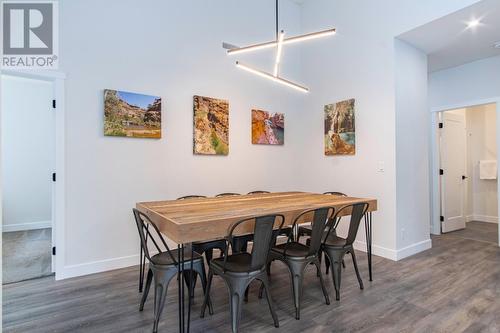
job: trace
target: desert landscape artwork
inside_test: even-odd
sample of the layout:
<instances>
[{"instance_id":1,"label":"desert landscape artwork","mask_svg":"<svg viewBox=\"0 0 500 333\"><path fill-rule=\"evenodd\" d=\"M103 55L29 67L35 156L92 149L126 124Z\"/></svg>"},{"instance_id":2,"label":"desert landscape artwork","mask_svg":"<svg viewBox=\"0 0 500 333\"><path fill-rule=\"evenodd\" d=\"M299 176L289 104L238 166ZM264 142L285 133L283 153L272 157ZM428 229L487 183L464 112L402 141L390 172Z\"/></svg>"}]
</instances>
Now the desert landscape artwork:
<instances>
[{"instance_id":1,"label":"desert landscape artwork","mask_svg":"<svg viewBox=\"0 0 500 333\"><path fill-rule=\"evenodd\" d=\"M343 101L332 104L325 105L324 109L325 117L325 127L324 131L325 139L325 155L355 155L355 100L353 99Z\"/></svg>"},{"instance_id":2,"label":"desert landscape artwork","mask_svg":"<svg viewBox=\"0 0 500 333\"><path fill-rule=\"evenodd\" d=\"M280 145L284 145L284 113L277 113L271 114L266 111L253 109L252 112L252 143L255 144Z\"/></svg>"},{"instance_id":3,"label":"desert landscape artwork","mask_svg":"<svg viewBox=\"0 0 500 333\"><path fill-rule=\"evenodd\" d=\"M229 151L229 102L225 100L200 96L194 96L194 146L193 148L194 154L213 155L228 155Z\"/></svg>"},{"instance_id":4,"label":"desert landscape artwork","mask_svg":"<svg viewBox=\"0 0 500 333\"><path fill-rule=\"evenodd\" d=\"M105 115L104 126L104 135L109 136L116 136L140 138L161 138L161 98L157 96L153 96L114 90L106 90L104 92L104 111Z\"/></svg>"}]
</instances>

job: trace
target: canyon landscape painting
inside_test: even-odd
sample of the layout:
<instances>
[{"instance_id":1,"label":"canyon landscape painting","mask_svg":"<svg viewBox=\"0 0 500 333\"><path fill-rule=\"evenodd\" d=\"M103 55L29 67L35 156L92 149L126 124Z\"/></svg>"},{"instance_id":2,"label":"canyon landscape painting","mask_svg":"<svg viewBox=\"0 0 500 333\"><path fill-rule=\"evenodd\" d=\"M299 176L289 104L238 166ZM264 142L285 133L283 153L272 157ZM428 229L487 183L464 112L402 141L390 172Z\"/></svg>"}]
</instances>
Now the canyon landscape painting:
<instances>
[{"instance_id":1,"label":"canyon landscape painting","mask_svg":"<svg viewBox=\"0 0 500 333\"><path fill-rule=\"evenodd\" d=\"M104 111L105 115L104 126L104 136L116 136L140 138L161 138L161 99L160 97L121 91L105 89L104 92Z\"/></svg>"},{"instance_id":2,"label":"canyon landscape painting","mask_svg":"<svg viewBox=\"0 0 500 333\"><path fill-rule=\"evenodd\" d=\"M194 140L193 150L194 154L211 155L228 155L229 151L229 102L225 100L200 96L194 96L193 100L194 116Z\"/></svg>"},{"instance_id":3,"label":"canyon landscape painting","mask_svg":"<svg viewBox=\"0 0 500 333\"><path fill-rule=\"evenodd\" d=\"M325 126L324 133L325 137L324 141L325 147L325 155L355 155L355 100L353 99L343 101L332 104L325 105L324 109L325 117Z\"/></svg>"},{"instance_id":4,"label":"canyon landscape painting","mask_svg":"<svg viewBox=\"0 0 500 333\"><path fill-rule=\"evenodd\" d=\"M255 144L280 145L284 145L284 113L277 113L271 114L266 111L253 109L252 112L252 143Z\"/></svg>"}]
</instances>

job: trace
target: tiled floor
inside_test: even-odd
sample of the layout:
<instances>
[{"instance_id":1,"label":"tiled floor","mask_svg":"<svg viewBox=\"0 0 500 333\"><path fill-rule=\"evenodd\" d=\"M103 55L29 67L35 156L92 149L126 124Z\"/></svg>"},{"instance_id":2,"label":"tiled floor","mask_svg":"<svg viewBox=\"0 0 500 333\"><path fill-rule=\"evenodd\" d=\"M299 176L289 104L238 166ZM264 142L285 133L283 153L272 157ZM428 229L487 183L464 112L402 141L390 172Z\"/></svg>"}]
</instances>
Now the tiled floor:
<instances>
[{"instance_id":1,"label":"tiled floor","mask_svg":"<svg viewBox=\"0 0 500 333\"><path fill-rule=\"evenodd\" d=\"M3 271L2 276L2 283L4 284L51 275L51 228L44 229L10 232L4 232L2 241L2 267Z\"/></svg>"}]
</instances>

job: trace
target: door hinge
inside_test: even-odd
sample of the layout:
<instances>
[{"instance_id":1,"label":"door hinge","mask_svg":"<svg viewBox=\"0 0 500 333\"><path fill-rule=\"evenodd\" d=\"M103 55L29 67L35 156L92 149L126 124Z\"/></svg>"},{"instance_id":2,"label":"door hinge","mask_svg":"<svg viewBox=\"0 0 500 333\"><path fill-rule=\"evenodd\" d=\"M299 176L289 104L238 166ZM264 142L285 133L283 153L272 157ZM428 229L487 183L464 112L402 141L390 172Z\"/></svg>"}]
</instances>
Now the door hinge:
<instances>
[{"instance_id":1,"label":"door hinge","mask_svg":"<svg viewBox=\"0 0 500 333\"><path fill-rule=\"evenodd\" d=\"M440 122L438 125L441 130L443 127L443 122Z\"/></svg>"},{"instance_id":2,"label":"door hinge","mask_svg":"<svg viewBox=\"0 0 500 333\"><path fill-rule=\"evenodd\" d=\"M56 101L54 98L52 101L52 106L55 110L56 106Z\"/></svg>"},{"instance_id":3,"label":"door hinge","mask_svg":"<svg viewBox=\"0 0 500 333\"><path fill-rule=\"evenodd\" d=\"M56 247L54 247L56 246L52 247L52 255L56 255Z\"/></svg>"},{"instance_id":4,"label":"door hinge","mask_svg":"<svg viewBox=\"0 0 500 333\"><path fill-rule=\"evenodd\" d=\"M56 182L56 173L52 173L52 181L55 182Z\"/></svg>"},{"instance_id":5,"label":"door hinge","mask_svg":"<svg viewBox=\"0 0 500 333\"><path fill-rule=\"evenodd\" d=\"M443 222L444 222L444 216L440 216L440 221Z\"/></svg>"},{"instance_id":6,"label":"door hinge","mask_svg":"<svg viewBox=\"0 0 500 333\"><path fill-rule=\"evenodd\" d=\"M439 173L440 175L444 175L444 170L443 169L439 169Z\"/></svg>"}]
</instances>

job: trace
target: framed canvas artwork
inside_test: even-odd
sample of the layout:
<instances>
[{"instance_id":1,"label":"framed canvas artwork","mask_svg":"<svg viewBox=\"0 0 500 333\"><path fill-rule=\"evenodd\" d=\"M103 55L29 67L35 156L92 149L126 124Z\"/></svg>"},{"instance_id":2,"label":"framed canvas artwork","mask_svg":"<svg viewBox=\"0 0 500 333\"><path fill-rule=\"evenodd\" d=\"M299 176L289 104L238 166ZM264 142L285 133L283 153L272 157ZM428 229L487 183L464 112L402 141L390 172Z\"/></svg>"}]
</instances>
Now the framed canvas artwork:
<instances>
[{"instance_id":1,"label":"framed canvas artwork","mask_svg":"<svg viewBox=\"0 0 500 333\"><path fill-rule=\"evenodd\" d=\"M284 145L284 113L277 113L271 114L266 111L254 109L252 112L252 143L255 144L278 145Z\"/></svg>"},{"instance_id":2,"label":"framed canvas artwork","mask_svg":"<svg viewBox=\"0 0 500 333\"><path fill-rule=\"evenodd\" d=\"M355 155L355 98L331 104L325 105L324 110L324 143L325 155Z\"/></svg>"},{"instance_id":3,"label":"framed canvas artwork","mask_svg":"<svg viewBox=\"0 0 500 333\"><path fill-rule=\"evenodd\" d=\"M229 102L225 100L208 97L198 96L194 96L193 100L194 118L194 127L193 150L194 154L211 155L228 155L229 151Z\"/></svg>"},{"instance_id":4,"label":"framed canvas artwork","mask_svg":"<svg viewBox=\"0 0 500 333\"><path fill-rule=\"evenodd\" d=\"M161 97L114 90L110 90L106 89L104 92L104 112L105 116L104 125L104 136L115 136L139 138L161 138Z\"/></svg>"}]
</instances>

